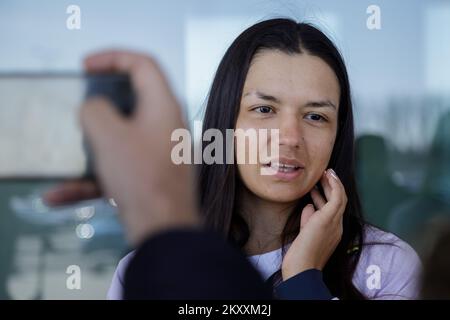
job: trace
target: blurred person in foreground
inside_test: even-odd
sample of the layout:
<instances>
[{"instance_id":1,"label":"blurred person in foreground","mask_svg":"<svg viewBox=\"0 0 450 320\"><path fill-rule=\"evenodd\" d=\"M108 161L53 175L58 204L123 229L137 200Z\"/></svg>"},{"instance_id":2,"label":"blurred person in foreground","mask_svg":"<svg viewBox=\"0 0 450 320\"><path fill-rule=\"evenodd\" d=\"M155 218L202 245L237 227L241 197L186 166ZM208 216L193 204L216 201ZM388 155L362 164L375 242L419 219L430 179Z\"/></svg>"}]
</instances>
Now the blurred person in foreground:
<instances>
[{"instance_id":1,"label":"blurred person in foreground","mask_svg":"<svg viewBox=\"0 0 450 320\"><path fill-rule=\"evenodd\" d=\"M201 231L198 210L194 194L193 174L188 166L173 164L170 157L171 144L170 135L174 129L184 128L180 108L163 74L152 58L134 53L109 51L89 56L85 62L87 71L93 73L111 72L129 74L137 99L135 115L130 120L121 116L111 102L101 97L90 98L81 108L81 124L94 151L99 190L105 195L115 199L119 206L128 239L137 250L134 258L129 265L125 283L124 297L128 299L186 299L251 298L267 299L271 297L270 292L243 256L215 234Z\"/></svg>"}]
</instances>

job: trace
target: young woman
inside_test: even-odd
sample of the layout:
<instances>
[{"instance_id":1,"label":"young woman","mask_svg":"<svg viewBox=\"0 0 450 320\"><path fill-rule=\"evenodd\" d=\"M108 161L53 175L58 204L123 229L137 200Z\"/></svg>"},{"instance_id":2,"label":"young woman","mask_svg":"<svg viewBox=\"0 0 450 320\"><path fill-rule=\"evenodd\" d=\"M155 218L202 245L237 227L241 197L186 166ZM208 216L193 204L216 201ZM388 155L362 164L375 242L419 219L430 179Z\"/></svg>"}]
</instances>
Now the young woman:
<instances>
[{"instance_id":1,"label":"young woman","mask_svg":"<svg viewBox=\"0 0 450 320\"><path fill-rule=\"evenodd\" d=\"M343 60L333 43L320 31L311 25L286 19L271 19L257 24L244 31L233 43L221 61L213 82L205 114L203 130L215 128L225 133L225 129L279 129L279 157L266 163L248 164L226 164L200 165L200 186L201 207L208 227L221 232L242 249L264 278L273 283L275 290L297 274L308 269L322 270L323 281L333 296L342 299L416 299L420 261L412 248L394 235L368 225L363 219L354 174L354 132L352 106L348 76ZM113 299L120 299L125 268L130 256L126 256L119 264L107 297ZM260 174L261 167L270 167L276 171L275 175L264 176ZM295 294L281 298L295 298Z\"/></svg>"}]
</instances>

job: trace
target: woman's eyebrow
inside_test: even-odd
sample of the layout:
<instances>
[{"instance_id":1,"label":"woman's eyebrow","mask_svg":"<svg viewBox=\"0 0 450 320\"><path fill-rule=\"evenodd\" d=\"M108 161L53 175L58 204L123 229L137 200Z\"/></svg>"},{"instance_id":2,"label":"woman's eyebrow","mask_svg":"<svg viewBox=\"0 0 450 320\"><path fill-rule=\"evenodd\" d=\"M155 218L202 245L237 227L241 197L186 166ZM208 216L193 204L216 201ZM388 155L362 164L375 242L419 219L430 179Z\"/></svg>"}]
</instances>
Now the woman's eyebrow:
<instances>
[{"instance_id":1,"label":"woman's eyebrow","mask_svg":"<svg viewBox=\"0 0 450 320\"><path fill-rule=\"evenodd\" d=\"M329 100L325 100L321 101L311 101L305 104L306 107L329 107L335 109L333 110L337 110L337 107Z\"/></svg>"},{"instance_id":2,"label":"woman's eyebrow","mask_svg":"<svg viewBox=\"0 0 450 320\"><path fill-rule=\"evenodd\" d=\"M248 96L253 95L260 99L280 104L281 102L282 101L278 98L269 94L263 93L259 91L252 91L244 94L244 97ZM335 104L334 104L329 100L322 100L318 101L310 101L305 104L306 107L329 107L335 109L333 110L337 110L337 108Z\"/></svg>"},{"instance_id":3,"label":"woman's eyebrow","mask_svg":"<svg viewBox=\"0 0 450 320\"><path fill-rule=\"evenodd\" d=\"M281 101L277 98L274 96L257 91L252 91L250 92L246 92L248 93L244 94L244 97L251 95L255 95L260 99L273 102L276 103L280 103Z\"/></svg>"}]
</instances>

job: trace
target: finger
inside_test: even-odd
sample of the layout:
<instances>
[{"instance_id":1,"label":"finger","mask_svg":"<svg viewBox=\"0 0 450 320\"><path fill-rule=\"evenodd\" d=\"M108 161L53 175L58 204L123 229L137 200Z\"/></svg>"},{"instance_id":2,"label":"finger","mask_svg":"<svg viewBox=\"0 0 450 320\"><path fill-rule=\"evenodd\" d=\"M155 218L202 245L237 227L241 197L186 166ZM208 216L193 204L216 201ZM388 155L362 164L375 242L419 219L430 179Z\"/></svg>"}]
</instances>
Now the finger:
<instances>
[{"instance_id":1,"label":"finger","mask_svg":"<svg viewBox=\"0 0 450 320\"><path fill-rule=\"evenodd\" d=\"M326 203L325 199L323 197L320 193L316 186L311 191L311 197L313 201L316 208L320 210Z\"/></svg>"},{"instance_id":2,"label":"finger","mask_svg":"<svg viewBox=\"0 0 450 320\"><path fill-rule=\"evenodd\" d=\"M334 171L331 169L327 171L327 176L328 182L331 188L331 195L329 200L326 205L330 210L326 211L332 212L334 216L335 214L342 215L345 209L347 202L347 195L346 197L345 189L340 180Z\"/></svg>"},{"instance_id":3,"label":"finger","mask_svg":"<svg viewBox=\"0 0 450 320\"><path fill-rule=\"evenodd\" d=\"M308 204L303 210L301 215L301 219L300 228L303 228L307 223L312 215L314 214L315 210L314 206L312 204Z\"/></svg>"},{"instance_id":4,"label":"finger","mask_svg":"<svg viewBox=\"0 0 450 320\"><path fill-rule=\"evenodd\" d=\"M64 205L79 201L97 198L101 196L101 191L98 185L92 181L84 181L78 180L76 181L72 181L66 182L51 189L47 191L43 194L43 200L46 205L53 206Z\"/></svg>"},{"instance_id":5,"label":"finger","mask_svg":"<svg viewBox=\"0 0 450 320\"><path fill-rule=\"evenodd\" d=\"M331 193L332 189L330 184L328 180L327 171L324 171L323 173L320 181L323 189L326 201L329 201L331 197Z\"/></svg>"},{"instance_id":6,"label":"finger","mask_svg":"<svg viewBox=\"0 0 450 320\"><path fill-rule=\"evenodd\" d=\"M139 67L149 67L149 62L151 62L151 58L145 55L139 53L117 50L105 50L88 55L84 60L84 66L87 72L98 73L96 72L102 73L109 72L131 74L129 75L139 74Z\"/></svg>"},{"instance_id":7,"label":"finger","mask_svg":"<svg viewBox=\"0 0 450 320\"><path fill-rule=\"evenodd\" d=\"M158 114L159 108L167 108L168 104L166 100L170 100L170 103L178 105L171 90L167 80L156 61L152 58L143 54L117 50L110 50L93 54L87 57L84 62L87 72L115 72L129 74L137 99L136 114L141 113L145 115L149 114L152 119L156 119L155 114ZM147 108L141 108L144 104Z\"/></svg>"},{"instance_id":8,"label":"finger","mask_svg":"<svg viewBox=\"0 0 450 320\"><path fill-rule=\"evenodd\" d=\"M93 97L86 101L81 108L80 113L80 120L83 131L89 142L90 147L93 149L95 155L101 154L108 155L114 154L115 149L120 145L120 140L124 138L126 126L126 120L122 117L114 106L108 100L101 97Z\"/></svg>"},{"instance_id":9,"label":"finger","mask_svg":"<svg viewBox=\"0 0 450 320\"><path fill-rule=\"evenodd\" d=\"M345 188L343 184L342 183L341 179L339 178L337 174L333 169L330 169L328 170L329 178L333 178L335 179L332 181L336 181L344 192L345 192Z\"/></svg>"}]
</instances>

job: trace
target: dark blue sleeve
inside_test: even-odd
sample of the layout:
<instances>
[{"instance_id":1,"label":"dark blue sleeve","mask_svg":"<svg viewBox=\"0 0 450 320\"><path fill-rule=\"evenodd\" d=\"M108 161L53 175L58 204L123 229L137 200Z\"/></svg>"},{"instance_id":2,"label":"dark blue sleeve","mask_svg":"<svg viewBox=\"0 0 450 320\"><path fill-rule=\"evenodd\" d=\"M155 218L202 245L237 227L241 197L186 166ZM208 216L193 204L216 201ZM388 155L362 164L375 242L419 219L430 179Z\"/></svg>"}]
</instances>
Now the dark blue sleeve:
<instances>
[{"instance_id":1,"label":"dark blue sleeve","mask_svg":"<svg viewBox=\"0 0 450 320\"><path fill-rule=\"evenodd\" d=\"M271 287L264 282L258 273L239 249L233 247L221 236L212 232L196 230L171 230L151 237L137 249L125 273L124 286L124 299L175 299L179 300L190 299L257 299L268 300L273 298Z\"/></svg>"},{"instance_id":2,"label":"dark blue sleeve","mask_svg":"<svg viewBox=\"0 0 450 320\"><path fill-rule=\"evenodd\" d=\"M290 278L278 285L275 289L275 294L276 298L284 300L331 300L333 297L323 281L322 276L322 272L316 269L309 269Z\"/></svg>"}]
</instances>

